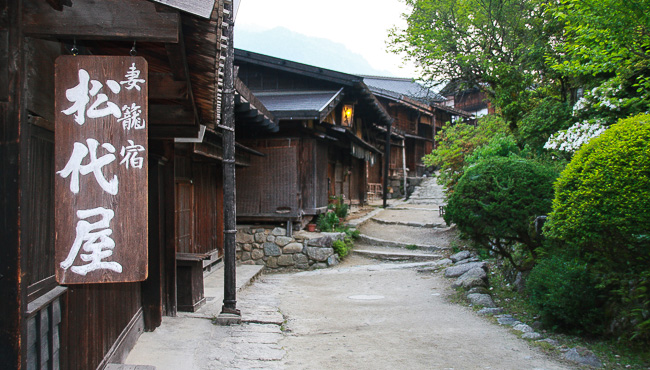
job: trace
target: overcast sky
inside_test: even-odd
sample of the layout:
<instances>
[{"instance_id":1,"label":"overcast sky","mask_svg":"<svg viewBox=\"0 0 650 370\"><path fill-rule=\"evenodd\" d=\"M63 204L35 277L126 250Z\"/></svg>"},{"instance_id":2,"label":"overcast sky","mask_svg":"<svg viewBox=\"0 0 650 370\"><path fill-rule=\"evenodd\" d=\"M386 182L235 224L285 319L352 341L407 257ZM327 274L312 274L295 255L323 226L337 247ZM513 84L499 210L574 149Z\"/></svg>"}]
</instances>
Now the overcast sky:
<instances>
[{"instance_id":1,"label":"overcast sky","mask_svg":"<svg viewBox=\"0 0 650 370\"><path fill-rule=\"evenodd\" d=\"M376 69L388 71L399 77L417 77L412 65L404 66L401 57L387 52L388 29L397 26L403 29L406 23L401 15L407 11L407 6L400 0L328 0L324 1L294 0L241 0L236 22L237 29L245 29L255 31L270 29L280 26L308 36L324 38L343 44L350 50L362 55Z\"/></svg>"}]
</instances>

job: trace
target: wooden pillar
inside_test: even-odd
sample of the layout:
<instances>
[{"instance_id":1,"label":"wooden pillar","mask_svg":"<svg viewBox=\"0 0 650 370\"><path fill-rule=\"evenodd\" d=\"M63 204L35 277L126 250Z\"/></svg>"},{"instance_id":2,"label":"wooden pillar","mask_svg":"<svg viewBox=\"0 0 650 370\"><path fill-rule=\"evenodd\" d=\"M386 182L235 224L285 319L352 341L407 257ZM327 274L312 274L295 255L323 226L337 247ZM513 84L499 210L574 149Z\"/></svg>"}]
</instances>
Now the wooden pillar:
<instances>
[{"instance_id":1,"label":"wooden pillar","mask_svg":"<svg viewBox=\"0 0 650 370\"><path fill-rule=\"evenodd\" d=\"M2 243L0 250L0 295L2 299L0 306L0 362L2 368L11 369L26 368L26 321L23 315L27 306L26 279L22 277L25 264L25 255L22 251L20 240L20 180L21 166L25 167L21 150L26 146L22 144L21 135L22 129L26 124L24 104L24 61L21 17L22 11L22 0L0 0L0 53L6 57L0 59L0 124L0 236Z\"/></svg>"},{"instance_id":2,"label":"wooden pillar","mask_svg":"<svg viewBox=\"0 0 650 370\"><path fill-rule=\"evenodd\" d=\"M236 210L235 147L234 78L234 54L233 37L234 17L232 1L226 1L223 8L230 12L223 19L229 25L224 32L227 40L226 58L224 68L224 88L222 100L223 104L222 122L223 136L223 172L224 214L224 296L222 310L217 319L218 324L227 325L241 323L241 313L236 307Z\"/></svg>"},{"instance_id":3,"label":"wooden pillar","mask_svg":"<svg viewBox=\"0 0 650 370\"><path fill-rule=\"evenodd\" d=\"M391 144L391 140L392 120L387 126L386 135L386 139L384 161L385 159L384 165L383 188L383 208L387 207L388 180L390 164Z\"/></svg>"},{"instance_id":4,"label":"wooden pillar","mask_svg":"<svg viewBox=\"0 0 650 370\"><path fill-rule=\"evenodd\" d=\"M164 206L164 178L163 174L165 162L164 158L155 155L150 152L149 157L149 220L148 279L141 284L142 294L143 315L145 324L145 330L152 331L160 325L162 321L163 295L164 282L163 267L163 261L165 246L165 218L163 206Z\"/></svg>"},{"instance_id":5,"label":"wooden pillar","mask_svg":"<svg viewBox=\"0 0 650 370\"><path fill-rule=\"evenodd\" d=\"M164 278L164 315L174 317L177 313L176 282L176 262L175 207L176 203L175 198L175 152L173 140L166 140L164 146L164 155L168 160L163 170L164 212L164 234L163 272Z\"/></svg>"}]
</instances>

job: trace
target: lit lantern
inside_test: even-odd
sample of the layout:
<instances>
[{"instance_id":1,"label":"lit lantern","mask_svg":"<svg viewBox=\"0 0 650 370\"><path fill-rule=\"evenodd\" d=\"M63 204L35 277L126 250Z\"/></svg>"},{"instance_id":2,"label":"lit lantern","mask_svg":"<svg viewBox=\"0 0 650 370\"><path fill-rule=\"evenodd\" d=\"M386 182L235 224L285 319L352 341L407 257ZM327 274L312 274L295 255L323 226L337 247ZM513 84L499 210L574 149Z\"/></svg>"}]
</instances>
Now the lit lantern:
<instances>
[{"instance_id":1,"label":"lit lantern","mask_svg":"<svg viewBox=\"0 0 650 370\"><path fill-rule=\"evenodd\" d=\"M343 106L342 115L342 125L345 126L352 127L353 118L354 110L353 105L347 105L347 104Z\"/></svg>"}]
</instances>

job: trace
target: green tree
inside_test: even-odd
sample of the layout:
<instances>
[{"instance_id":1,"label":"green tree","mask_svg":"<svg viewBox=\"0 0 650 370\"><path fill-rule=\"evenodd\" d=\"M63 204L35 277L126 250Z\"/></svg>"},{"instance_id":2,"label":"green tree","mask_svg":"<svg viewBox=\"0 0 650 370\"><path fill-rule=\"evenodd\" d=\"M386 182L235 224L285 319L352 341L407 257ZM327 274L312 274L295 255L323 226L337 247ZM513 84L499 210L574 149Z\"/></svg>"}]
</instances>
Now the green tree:
<instances>
[{"instance_id":1,"label":"green tree","mask_svg":"<svg viewBox=\"0 0 650 370\"><path fill-rule=\"evenodd\" d=\"M406 4L412 7L411 13L407 15L407 29L391 31L390 44L393 52L404 53L423 70L425 79L436 80L460 81L470 86L478 86L486 92L490 100L499 110L514 132L519 119L528 106L527 102L536 89L544 85L554 84L557 77L545 62L545 56L554 53L549 40L560 31L554 18L545 11L545 1L539 0L405 0Z\"/></svg>"},{"instance_id":2,"label":"green tree","mask_svg":"<svg viewBox=\"0 0 650 370\"><path fill-rule=\"evenodd\" d=\"M451 124L453 123L446 123L436 137L438 144L436 149L423 157L423 162L428 166L440 167L439 179L449 192L453 191L454 186L463 173L467 157L471 155L475 149L486 144L494 137L499 134L507 131L507 127L504 121L498 115L490 115L479 118L477 126L463 123Z\"/></svg>"},{"instance_id":3,"label":"green tree","mask_svg":"<svg viewBox=\"0 0 650 370\"><path fill-rule=\"evenodd\" d=\"M563 0L549 7L549 12L563 25L564 35L555 46L555 52L548 55L548 61L558 73L581 80L580 85L587 89L582 100L578 103L574 112L578 120L599 122L608 125L614 124L618 119L648 111L650 107L650 0ZM558 55L565 55L562 59L554 58Z\"/></svg>"}]
</instances>

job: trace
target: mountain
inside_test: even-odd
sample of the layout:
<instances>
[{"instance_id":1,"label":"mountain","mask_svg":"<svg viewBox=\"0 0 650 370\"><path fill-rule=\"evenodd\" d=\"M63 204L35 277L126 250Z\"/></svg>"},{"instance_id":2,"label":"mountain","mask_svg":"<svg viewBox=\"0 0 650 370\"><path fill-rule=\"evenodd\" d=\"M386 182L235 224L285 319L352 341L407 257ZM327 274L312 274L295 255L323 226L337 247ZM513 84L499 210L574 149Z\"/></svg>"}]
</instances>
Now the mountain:
<instances>
[{"instance_id":1,"label":"mountain","mask_svg":"<svg viewBox=\"0 0 650 370\"><path fill-rule=\"evenodd\" d=\"M253 31L242 28L236 28L234 44L236 48L315 66L351 74L391 76L390 72L378 70L372 67L364 57L347 49L345 45L321 38L311 37L294 32L282 27L278 27L273 29L264 31Z\"/></svg>"}]
</instances>

